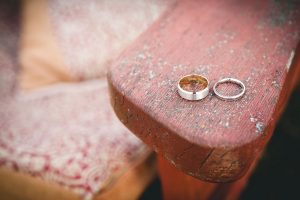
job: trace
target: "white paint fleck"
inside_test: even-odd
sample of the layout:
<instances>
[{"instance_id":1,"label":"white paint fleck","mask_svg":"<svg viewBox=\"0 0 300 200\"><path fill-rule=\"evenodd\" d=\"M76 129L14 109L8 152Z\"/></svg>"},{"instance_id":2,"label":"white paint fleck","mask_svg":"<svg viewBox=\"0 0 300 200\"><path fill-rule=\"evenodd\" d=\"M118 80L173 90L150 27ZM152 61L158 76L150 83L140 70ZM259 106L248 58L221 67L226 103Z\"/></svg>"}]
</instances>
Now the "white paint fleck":
<instances>
[{"instance_id":1,"label":"white paint fleck","mask_svg":"<svg viewBox=\"0 0 300 200\"><path fill-rule=\"evenodd\" d=\"M251 116L250 119L251 122L257 122L259 120L256 118Z\"/></svg>"},{"instance_id":2,"label":"white paint fleck","mask_svg":"<svg viewBox=\"0 0 300 200\"><path fill-rule=\"evenodd\" d=\"M176 166L175 162L167 155L165 155L165 158L174 166Z\"/></svg>"},{"instance_id":3,"label":"white paint fleck","mask_svg":"<svg viewBox=\"0 0 300 200\"><path fill-rule=\"evenodd\" d=\"M229 122L228 121L224 122L225 121L220 121L219 124L227 128L229 127Z\"/></svg>"},{"instance_id":4,"label":"white paint fleck","mask_svg":"<svg viewBox=\"0 0 300 200\"><path fill-rule=\"evenodd\" d=\"M256 125L256 133L260 133L264 131L265 125L264 127L264 123L260 122L257 122Z\"/></svg>"},{"instance_id":5,"label":"white paint fleck","mask_svg":"<svg viewBox=\"0 0 300 200\"><path fill-rule=\"evenodd\" d=\"M229 122L226 122L225 125L225 127L229 127Z\"/></svg>"},{"instance_id":6,"label":"white paint fleck","mask_svg":"<svg viewBox=\"0 0 300 200\"><path fill-rule=\"evenodd\" d=\"M287 62L286 67L286 68L288 72L290 68L295 55L295 51L292 51L290 54L290 56Z\"/></svg>"},{"instance_id":7,"label":"white paint fleck","mask_svg":"<svg viewBox=\"0 0 300 200\"><path fill-rule=\"evenodd\" d=\"M155 77L155 73L151 70L149 72L149 78L152 79Z\"/></svg>"},{"instance_id":8,"label":"white paint fleck","mask_svg":"<svg viewBox=\"0 0 300 200\"><path fill-rule=\"evenodd\" d=\"M143 53L139 53L137 57L137 58L141 59L145 59L146 57Z\"/></svg>"},{"instance_id":9,"label":"white paint fleck","mask_svg":"<svg viewBox=\"0 0 300 200\"><path fill-rule=\"evenodd\" d=\"M277 87L275 88L280 88L280 84L278 83L276 82L278 81L272 81L271 85Z\"/></svg>"}]
</instances>

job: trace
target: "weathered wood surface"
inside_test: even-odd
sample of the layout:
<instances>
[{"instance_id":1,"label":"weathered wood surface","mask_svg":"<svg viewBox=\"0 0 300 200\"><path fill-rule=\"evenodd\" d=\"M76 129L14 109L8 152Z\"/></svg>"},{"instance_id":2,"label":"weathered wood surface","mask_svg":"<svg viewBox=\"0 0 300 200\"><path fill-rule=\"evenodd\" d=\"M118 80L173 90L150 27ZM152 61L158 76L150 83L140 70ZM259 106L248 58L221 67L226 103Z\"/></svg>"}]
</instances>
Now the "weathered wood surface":
<instances>
[{"instance_id":1,"label":"weathered wood surface","mask_svg":"<svg viewBox=\"0 0 300 200\"><path fill-rule=\"evenodd\" d=\"M283 2L279 1L255 0L242 1L234 0L214 1L180 1L171 8L119 57L108 73L112 105L118 117L129 129L157 152L164 156L170 163L187 174L203 180L217 182L224 182L236 180L246 173L251 164L263 150L272 133L276 123L299 74L299 65L298 52L296 52L297 59L292 59L300 37L300 18L299 3L292 1ZM176 84L180 77L192 73L197 73L206 76L212 84L222 77L236 77L245 83L247 90L245 95L241 100L228 102L217 99L212 93L202 101L186 101L177 94Z\"/></svg>"},{"instance_id":2,"label":"weathered wood surface","mask_svg":"<svg viewBox=\"0 0 300 200\"><path fill-rule=\"evenodd\" d=\"M187 175L183 173L167 162L163 157L159 156L158 159L159 166L160 172L159 170L160 179L162 183L163 193L163 200L180 200L184 199L193 200L234 200L239 199L240 195L244 188L247 184L249 178L255 166L256 165L252 165L251 170L248 170L247 174L237 181L232 182L228 183L215 183L205 182L195 178Z\"/></svg>"}]
</instances>

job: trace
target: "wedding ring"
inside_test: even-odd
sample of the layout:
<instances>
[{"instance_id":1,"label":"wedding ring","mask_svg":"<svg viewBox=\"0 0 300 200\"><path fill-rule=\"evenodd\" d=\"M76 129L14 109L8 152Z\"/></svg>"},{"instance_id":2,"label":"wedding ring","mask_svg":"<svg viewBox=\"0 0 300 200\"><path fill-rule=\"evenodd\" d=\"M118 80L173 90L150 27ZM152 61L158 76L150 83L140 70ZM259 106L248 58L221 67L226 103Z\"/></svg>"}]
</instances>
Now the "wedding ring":
<instances>
[{"instance_id":1,"label":"wedding ring","mask_svg":"<svg viewBox=\"0 0 300 200\"><path fill-rule=\"evenodd\" d=\"M180 79L177 86L178 88L178 92L181 97L188 100L200 100L204 98L208 95L209 91L209 83L208 79L201 75L194 74L190 74L190 75L185 76Z\"/></svg>"},{"instance_id":2,"label":"wedding ring","mask_svg":"<svg viewBox=\"0 0 300 200\"><path fill-rule=\"evenodd\" d=\"M245 94L246 88L244 84L244 83L237 79L231 78L224 78L215 83L214 87L213 85L213 90L217 97L223 100L226 100L231 101L239 99ZM236 95L230 96L223 95L217 91L217 86L223 83L233 83L241 87L241 92Z\"/></svg>"}]
</instances>

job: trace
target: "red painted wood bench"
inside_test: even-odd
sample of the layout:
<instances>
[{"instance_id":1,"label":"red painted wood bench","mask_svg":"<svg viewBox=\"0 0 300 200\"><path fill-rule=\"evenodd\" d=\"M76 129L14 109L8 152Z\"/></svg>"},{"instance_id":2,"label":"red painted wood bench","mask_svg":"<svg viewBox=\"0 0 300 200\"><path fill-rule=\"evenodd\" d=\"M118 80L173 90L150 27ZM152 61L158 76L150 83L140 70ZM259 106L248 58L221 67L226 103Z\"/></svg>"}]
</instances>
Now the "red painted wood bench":
<instances>
[{"instance_id":1,"label":"red painted wood bench","mask_svg":"<svg viewBox=\"0 0 300 200\"><path fill-rule=\"evenodd\" d=\"M229 184L219 184L205 183L201 181L224 183L238 180L248 172L250 167L254 168L255 162L264 149L271 136L277 121L300 75L299 51L297 47L300 37L300 5L294 1L269 1L265 0L245 1L228 0L224 1L178 1L126 50L121 54L111 68L108 74L112 106L120 120L136 135L151 147L160 155L160 167L165 199L176 199L198 199L201 194L203 199L214 198L237 198L238 193L246 182L248 175L236 182ZM222 77L234 77L244 82L246 86L246 94L242 99L231 102L221 101L211 91L208 97L200 101L188 101L181 98L177 92L177 81L183 76L192 73L202 74L210 80L211 86ZM226 93L230 93L237 90L230 85L225 85L219 89ZM200 189L205 192L199 194Z\"/></svg>"}]
</instances>

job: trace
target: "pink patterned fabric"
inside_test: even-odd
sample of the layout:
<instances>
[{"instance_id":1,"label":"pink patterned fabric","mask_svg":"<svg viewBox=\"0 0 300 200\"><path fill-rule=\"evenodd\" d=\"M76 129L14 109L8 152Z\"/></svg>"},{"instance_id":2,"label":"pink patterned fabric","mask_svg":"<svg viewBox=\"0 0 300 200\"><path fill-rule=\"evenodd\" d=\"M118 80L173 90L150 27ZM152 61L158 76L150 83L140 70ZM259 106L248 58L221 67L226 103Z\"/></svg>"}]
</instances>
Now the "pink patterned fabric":
<instances>
[{"instance_id":1,"label":"pink patterned fabric","mask_svg":"<svg viewBox=\"0 0 300 200\"><path fill-rule=\"evenodd\" d=\"M59 84L27 93L20 93L16 87L18 40L19 27L17 21L18 5L13 3L7 9L4 3L0 4L0 159L0 166L10 168L29 175L40 177L44 180L59 184L71 190L88 200L92 199L93 195L105 187L108 183L149 154L150 150L121 124L114 114L109 104L107 87L105 78L80 83L64 84ZM60 0L49 1L49 12L54 27L55 35L71 74L80 79L98 78L103 76L108 63L155 19L162 10L164 4L159 4L157 0L146 2L138 1L134 4L130 1L121 2L117 1L97 1L93 0L88 2L77 1L65 3Z\"/></svg>"},{"instance_id":2,"label":"pink patterned fabric","mask_svg":"<svg viewBox=\"0 0 300 200\"><path fill-rule=\"evenodd\" d=\"M61 50L69 71L70 75L79 80L85 80L93 78L98 78L104 75L108 66L113 59L117 57L122 50L127 46L153 22L174 0L108 0L90 0L86 1L76 0L69 1L53 0L48 0L48 8L51 24L59 46Z\"/></svg>"},{"instance_id":3,"label":"pink patterned fabric","mask_svg":"<svg viewBox=\"0 0 300 200\"><path fill-rule=\"evenodd\" d=\"M90 82L68 85L58 85L47 88L28 94L21 94L17 95L13 98L8 98L0 102L0 128L1 132L0 143L0 165L25 173L35 176L39 176L43 179L51 182L55 182L72 190L86 199L91 199L93 195L99 191L109 181L115 176L117 176L149 153L148 149L120 123L114 114L109 104L108 97L108 93L105 80L99 80Z\"/></svg>"}]
</instances>

